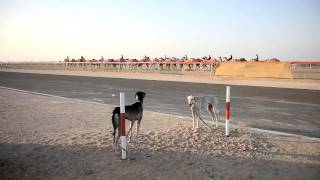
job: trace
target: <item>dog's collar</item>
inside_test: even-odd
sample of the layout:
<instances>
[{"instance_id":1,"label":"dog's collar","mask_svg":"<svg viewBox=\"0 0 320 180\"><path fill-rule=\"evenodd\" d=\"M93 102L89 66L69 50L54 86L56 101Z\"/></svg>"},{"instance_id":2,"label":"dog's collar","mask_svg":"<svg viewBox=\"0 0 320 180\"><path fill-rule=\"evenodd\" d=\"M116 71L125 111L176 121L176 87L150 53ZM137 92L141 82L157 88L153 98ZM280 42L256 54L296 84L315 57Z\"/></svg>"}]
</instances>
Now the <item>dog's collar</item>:
<instances>
[{"instance_id":1,"label":"dog's collar","mask_svg":"<svg viewBox=\"0 0 320 180\"><path fill-rule=\"evenodd\" d=\"M141 102L139 103L143 104L143 100L142 102L138 100L135 102Z\"/></svg>"}]
</instances>

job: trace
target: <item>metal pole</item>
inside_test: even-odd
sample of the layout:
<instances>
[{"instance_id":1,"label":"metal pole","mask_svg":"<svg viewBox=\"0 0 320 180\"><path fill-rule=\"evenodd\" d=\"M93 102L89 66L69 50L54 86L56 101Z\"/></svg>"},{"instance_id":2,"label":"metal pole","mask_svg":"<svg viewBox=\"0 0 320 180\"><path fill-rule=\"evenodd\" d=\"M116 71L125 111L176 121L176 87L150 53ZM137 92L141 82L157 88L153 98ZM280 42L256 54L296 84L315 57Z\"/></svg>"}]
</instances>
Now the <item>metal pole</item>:
<instances>
[{"instance_id":1,"label":"metal pole","mask_svg":"<svg viewBox=\"0 0 320 180\"><path fill-rule=\"evenodd\" d=\"M127 159L126 155L127 149L127 143L126 134L125 117L125 94L122 92L120 92L120 123L121 139L121 145L122 153L121 160L125 160Z\"/></svg>"},{"instance_id":2,"label":"metal pole","mask_svg":"<svg viewBox=\"0 0 320 180\"><path fill-rule=\"evenodd\" d=\"M230 113L230 86L227 86L226 89L226 135L228 138L229 134L229 129Z\"/></svg>"}]
</instances>

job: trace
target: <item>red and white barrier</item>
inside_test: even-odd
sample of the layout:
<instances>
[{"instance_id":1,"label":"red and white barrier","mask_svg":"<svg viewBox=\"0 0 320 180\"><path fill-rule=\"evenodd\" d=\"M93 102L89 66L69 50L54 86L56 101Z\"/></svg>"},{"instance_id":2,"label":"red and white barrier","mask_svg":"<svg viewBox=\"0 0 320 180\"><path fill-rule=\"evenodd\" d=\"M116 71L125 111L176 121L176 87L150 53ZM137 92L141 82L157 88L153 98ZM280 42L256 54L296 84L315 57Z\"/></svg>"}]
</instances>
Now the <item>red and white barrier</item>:
<instances>
[{"instance_id":1,"label":"red and white barrier","mask_svg":"<svg viewBox=\"0 0 320 180\"><path fill-rule=\"evenodd\" d=\"M229 129L230 113L230 86L227 86L226 89L226 135L228 138L229 134Z\"/></svg>"},{"instance_id":2,"label":"red and white barrier","mask_svg":"<svg viewBox=\"0 0 320 180\"><path fill-rule=\"evenodd\" d=\"M121 158L123 160L127 159L126 155L127 149L127 144L126 133L125 116L125 94L122 92L120 92L120 125L121 141L121 147L122 151Z\"/></svg>"}]
</instances>

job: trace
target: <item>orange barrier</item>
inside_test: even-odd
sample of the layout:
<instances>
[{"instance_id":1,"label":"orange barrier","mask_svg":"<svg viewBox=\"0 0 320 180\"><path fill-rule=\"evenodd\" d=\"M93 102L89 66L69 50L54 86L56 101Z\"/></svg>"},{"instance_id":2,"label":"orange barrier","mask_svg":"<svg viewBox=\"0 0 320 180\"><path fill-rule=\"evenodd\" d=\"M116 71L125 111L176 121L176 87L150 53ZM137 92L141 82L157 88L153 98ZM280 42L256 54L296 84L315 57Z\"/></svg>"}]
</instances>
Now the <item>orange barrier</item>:
<instances>
[{"instance_id":1,"label":"orange barrier","mask_svg":"<svg viewBox=\"0 0 320 180\"><path fill-rule=\"evenodd\" d=\"M216 70L215 75L220 76L231 76L236 77L255 78L285 78L292 79L293 77L291 70L291 64L289 63L273 62L223 62L218 66Z\"/></svg>"}]
</instances>

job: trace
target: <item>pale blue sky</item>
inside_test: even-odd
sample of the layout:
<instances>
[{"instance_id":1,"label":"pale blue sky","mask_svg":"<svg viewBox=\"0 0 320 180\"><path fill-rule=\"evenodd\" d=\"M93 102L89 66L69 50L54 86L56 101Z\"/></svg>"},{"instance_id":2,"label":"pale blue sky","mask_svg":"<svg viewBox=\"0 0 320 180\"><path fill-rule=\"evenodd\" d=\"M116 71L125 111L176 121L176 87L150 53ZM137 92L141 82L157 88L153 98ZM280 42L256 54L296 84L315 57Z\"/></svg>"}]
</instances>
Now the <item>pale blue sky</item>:
<instances>
[{"instance_id":1,"label":"pale blue sky","mask_svg":"<svg viewBox=\"0 0 320 180\"><path fill-rule=\"evenodd\" d=\"M233 55L237 58L244 57L249 59L254 58L257 53L263 58L278 58L282 60L320 60L320 0L227 0L223 1L207 0L128 0L100 1L86 0L0 0L0 61L28 61L63 60L67 55L74 59L83 56L87 58L98 58L102 55L106 58L118 58L122 54L129 58L140 58L145 55L153 57L168 56L182 57L185 53L190 57L200 57L210 54L214 57Z\"/></svg>"}]
</instances>

